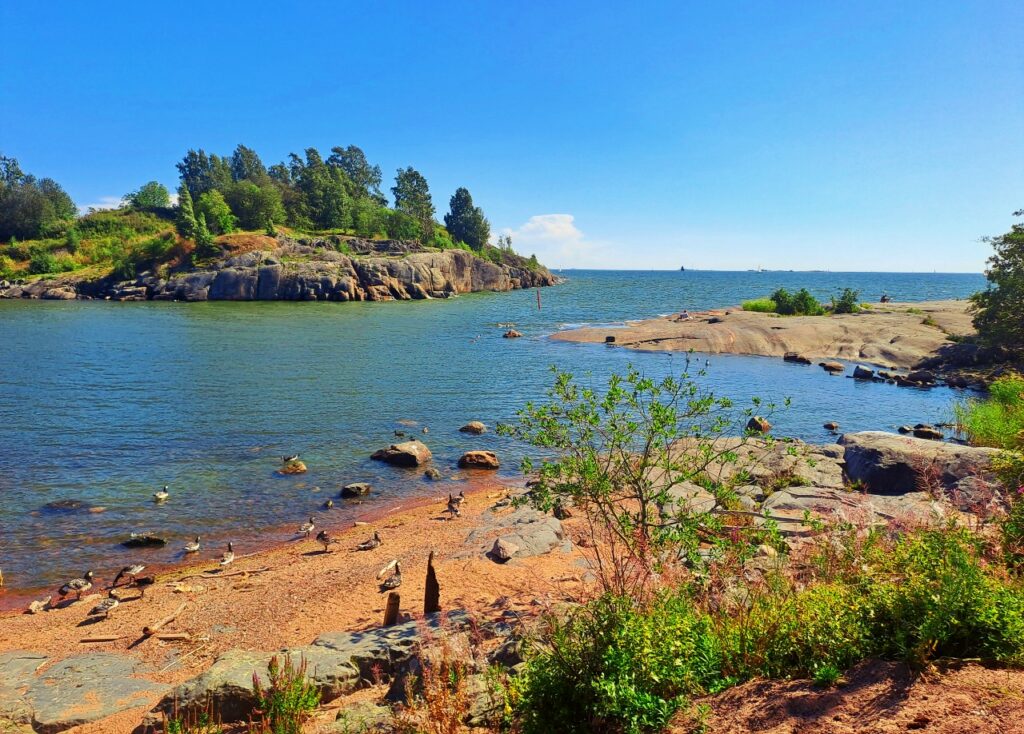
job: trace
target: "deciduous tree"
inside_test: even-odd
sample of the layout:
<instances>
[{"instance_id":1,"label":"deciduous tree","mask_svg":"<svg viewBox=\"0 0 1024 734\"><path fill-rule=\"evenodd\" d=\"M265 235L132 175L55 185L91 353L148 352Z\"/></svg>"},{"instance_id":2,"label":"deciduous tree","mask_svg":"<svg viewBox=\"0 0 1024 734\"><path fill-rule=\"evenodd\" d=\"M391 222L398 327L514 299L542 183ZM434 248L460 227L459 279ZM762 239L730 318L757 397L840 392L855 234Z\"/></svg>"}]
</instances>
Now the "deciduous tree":
<instances>
[{"instance_id":1,"label":"deciduous tree","mask_svg":"<svg viewBox=\"0 0 1024 734\"><path fill-rule=\"evenodd\" d=\"M1012 224L1010 232L985 239L994 249L994 254L989 258L986 273L989 284L987 289L972 296L972 305L974 312L974 324L982 341L989 346L1000 346L1019 356L1024 354L1024 221ZM1024 216L1024 210L1017 210L1013 216L1019 218Z\"/></svg>"}]
</instances>

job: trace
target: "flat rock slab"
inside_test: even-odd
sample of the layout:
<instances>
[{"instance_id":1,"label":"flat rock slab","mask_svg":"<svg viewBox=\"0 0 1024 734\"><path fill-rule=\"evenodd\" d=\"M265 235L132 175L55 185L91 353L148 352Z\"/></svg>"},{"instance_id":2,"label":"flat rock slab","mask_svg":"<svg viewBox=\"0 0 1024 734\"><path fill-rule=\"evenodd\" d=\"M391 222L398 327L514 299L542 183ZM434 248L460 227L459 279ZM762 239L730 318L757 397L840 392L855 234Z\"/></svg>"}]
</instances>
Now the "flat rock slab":
<instances>
[{"instance_id":1,"label":"flat rock slab","mask_svg":"<svg viewBox=\"0 0 1024 734\"><path fill-rule=\"evenodd\" d=\"M831 488L813 487L795 487L775 492L764 501L762 508L773 519L777 521L781 532L786 535L798 535L809 534L795 528L794 523L802 526L805 512L814 518L830 521L847 521L861 525L887 523L899 518L927 523L941 520L947 515L942 505L923 492L913 492L898 496L881 496Z\"/></svg>"},{"instance_id":2,"label":"flat rock slab","mask_svg":"<svg viewBox=\"0 0 1024 734\"><path fill-rule=\"evenodd\" d=\"M29 683L37 671L47 662L48 658L45 654L24 650L13 650L0 654L0 685L14 687Z\"/></svg>"},{"instance_id":3,"label":"flat rock slab","mask_svg":"<svg viewBox=\"0 0 1024 734\"><path fill-rule=\"evenodd\" d=\"M25 699L32 712L32 728L41 734L54 734L76 726L100 720L127 709L145 704L166 691L167 686L136 677L144 669L135 658L109 653L92 653L68 658L55 664L37 676L27 688Z\"/></svg>"},{"instance_id":4,"label":"flat rock slab","mask_svg":"<svg viewBox=\"0 0 1024 734\"><path fill-rule=\"evenodd\" d=\"M521 558L545 554L562 545L564 539L564 533L561 522L557 519L526 506L514 509L511 513L499 515L484 527L473 531L467 537L467 544L479 546L479 551L462 554L462 558L479 553L487 554L493 549L496 536L507 543L517 547L515 558ZM497 508L492 508L489 512L495 515Z\"/></svg>"},{"instance_id":5,"label":"flat rock slab","mask_svg":"<svg viewBox=\"0 0 1024 734\"><path fill-rule=\"evenodd\" d=\"M255 672L265 682L268 677L268 665L275 654L282 663L286 654L297 667L303 659L307 666L307 674L320 691L323 702L328 702L363 687L377 675L391 677L414 653L419 645L423 628L439 629L442 625L441 615L433 615L425 620L414 620L396 625L358 632L330 632L322 634L310 645L295 647L276 652L229 650L221 654L210 668L200 675L178 686L160 701L149 716L149 724L159 721L161 713L177 710L201 710L209 701L220 718L226 722L246 720L257 705L252 679ZM464 611L453 611L444 616L445 627L460 629L469 625L469 617Z\"/></svg>"}]
</instances>

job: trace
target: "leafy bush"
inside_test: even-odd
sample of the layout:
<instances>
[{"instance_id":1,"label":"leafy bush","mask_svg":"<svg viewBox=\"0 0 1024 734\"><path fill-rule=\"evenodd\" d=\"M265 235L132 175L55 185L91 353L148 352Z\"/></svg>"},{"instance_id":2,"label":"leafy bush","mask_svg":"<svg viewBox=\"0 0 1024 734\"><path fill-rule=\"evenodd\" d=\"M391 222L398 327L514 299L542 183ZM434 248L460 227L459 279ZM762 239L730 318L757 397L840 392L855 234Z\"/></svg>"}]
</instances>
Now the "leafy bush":
<instances>
[{"instance_id":1,"label":"leafy bush","mask_svg":"<svg viewBox=\"0 0 1024 734\"><path fill-rule=\"evenodd\" d=\"M832 312L835 314L846 314L855 313L860 310L859 300L860 292L847 287L843 289L838 298L833 296L831 300L832 306Z\"/></svg>"},{"instance_id":2,"label":"leafy bush","mask_svg":"<svg viewBox=\"0 0 1024 734\"><path fill-rule=\"evenodd\" d=\"M1019 355L1024 355L1024 319L1020 318L1024 310L1024 222L1015 222L1008 233L985 239L994 248L994 254L989 258L986 274L989 284L987 289L972 296L973 322L982 343L1003 348ZM1012 213L1015 218L1024 217L1024 209Z\"/></svg>"},{"instance_id":3,"label":"leafy bush","mask_svg":"<svg viewBox=\"0 0 1024 734\"><path fill-rule=\"evenodd\" d=\"M8 279L16 277L15 272L14 261L5 255L0 255L0 279Z\"/></svg>"},{"instance_id":4,"label":"leafy bush","mask_svg":"<svg viewBox=\"0 0 1024 734\"><path fill-rule=\"evenodd\" d=\"M768 298L760 298L751 300L743 301L742 306L742 310L747 311L767 313L775 313L777 308L776 302Z\"/></svg>"},{"instance_id":5,"label":"leafy bush","mask_svg":"<svg viewBox=\"0 0 1024 734\"><path fill-rule=\"evenodd\" d=\"M74 262L66 255L56 256L43 245L34 245L30 247L29 274L45 274L65 272L75 269Z\"/></svg>"},{"instance_id":6,"label":"leafy bush","mask_svg":"<svg viewBox=\"0 0 1024 734\"><path fill-rule=\"evenodd\" d=\"M791 295L785 288L779 288L769 298L776 303L776 312L782 315L820 315L824 313L823 307L805 287Z\"/></svg>"},{"instance_id":7,"label":"leafy bush","mask_svg":"<svg viewBox=\"0 0 1024 734\"><path fill-rule=\"evenodd\" d=\"M954 409L957 422L966 433L971 443L977 445L1008 449L1024 448L1024 378L1014 375L997 379L990 387L988 397L983 400L969 399L956 405Z\"/></svg>"}]
</instances>

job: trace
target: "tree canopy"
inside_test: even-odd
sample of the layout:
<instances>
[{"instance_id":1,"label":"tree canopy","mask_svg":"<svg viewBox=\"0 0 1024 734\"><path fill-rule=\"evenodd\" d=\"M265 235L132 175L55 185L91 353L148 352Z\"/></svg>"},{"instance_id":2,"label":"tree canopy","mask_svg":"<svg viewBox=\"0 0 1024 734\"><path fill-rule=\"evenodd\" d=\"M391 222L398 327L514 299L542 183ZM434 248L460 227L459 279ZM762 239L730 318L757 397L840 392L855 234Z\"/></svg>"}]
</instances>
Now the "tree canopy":
<instances>
[{"instance_id":1,"label":"tree canopy","mask_svg":"<svg viewBox=\"0 0 1024 734\"><path fill-rule=\"evenodd\" d=\"M450 199L450 211L444 218L446 228L453 239L465 243L475 250L480 251L487 244L490 237L490 226L480 207L475 206L469 191L461 186Z\"/></svg>"},{"instance_id":2,"label":"tree canopy","mask_svg":"<svg viewBox=\"0 0 1024 734\"><path fill-rule=\"evenodd\" d=\"M994 248L994 254L989 258L986 273L989 284L987 289L974 295L971 300L974 313L974 323L981 341L989 346L1000 346L1017 355L1024 355L1024 262L1024 222L1015 222L1009 231L1001 235L984 239ZM1024 210L1018 210L1012 215L1017 218L1024 217Z\"/></svg>"},{"instance_id":3,"label":"tree canopy","mask_svg":"<svg viewBox=\"0 0 1024 734\"><path fill-rule=\"evenodd\" d=\"M394 186L392 190L395 202L395 209L407 215L417 222L419 226L419 235L422 240L426 241L432 238L435 209L430 194L426 179L416 170L410 166L404 169L398 169Z\"/></svg>"},{"instance_id":4,"label":"tree canopy","mask_svg":"<svg viewBox=\"0 0 1024 734\"><path fill-rule=\"evenodd\" d=\"M73 222L77 214L74 202L58 183L50 178L39 179L22 171L16 159L0 155L0 240L8 240L12 237L26 239L61 236Z\"/></svg>"},{"instance_id":5,"label":"tree canopy","mask_svg":"<svg viewBox=\"0 0 1024 734\"><path fill-rule=\"evenodd\" d=\"M170 197L168 189L157 181L150 181L142 186L137 190L126 194L124 198L133 208L143 209L166 208L170 206Z\"/></svg>"}]
</instances>

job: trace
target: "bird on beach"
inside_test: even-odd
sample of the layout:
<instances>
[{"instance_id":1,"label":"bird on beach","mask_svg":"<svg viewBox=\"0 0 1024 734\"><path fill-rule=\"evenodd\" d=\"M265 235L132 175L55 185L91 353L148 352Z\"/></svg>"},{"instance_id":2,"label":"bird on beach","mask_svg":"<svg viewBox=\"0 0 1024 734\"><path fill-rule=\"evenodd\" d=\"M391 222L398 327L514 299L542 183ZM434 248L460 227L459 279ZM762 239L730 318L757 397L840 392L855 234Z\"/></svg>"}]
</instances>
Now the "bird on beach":
<instances>
[{"instance_id":1,"label":"bird on beach","mask_svg":"<svg viewBox=\"0 0 1024 734\"><path fill-rule=\"evenodd\" d=\"M155 502L160 503L166 501L169 497L169 486L165 484L162 489L153 494L153 498Z\"/></svg>"},{"instance_id":2,"label":"bird on beach","mask_svg":"<svg viewBox=\"0 0 1024 734\"><path fill-rule=\"evenodd\" d=\"M373 536L359 544L356 549L359 551L367 551L372 550L382 545L382 539L378 532L374 530Z\"/></svg>"},{"instance_id":3,"label":"bird on beach","mask_svg":"<svg viewBox=\"0 0 1024 734\"><path fill-rule=\"evenodd\" d=\"M123 576L127 576L129 579L128 584L135 584L137 580L137 576L145 570L146 566L143 564L136 563L123 567L116 575L112 583L111 588L117 587L119 581Z\"/></svg>"},{"instance_id":4,"label":"bird on beach","mask_svg":"<svg viewBox=\"0 0 1024 734\"><path fill-rule=\"evenodd\" d=\"M186 543L182 550L186 553L194 553L199 551L201 547L201 536L197 535L193 541Z\"/></svg>"},{"instance_id":5,"label":"bird on beach","mask_svg":"<svg viewBox=\"0 0 1024 734\"><path fill-rule=\"evenodd\" d=\"M120 604L120 599L116 596L114 588L108 592L108 597L98 602L96 606L88 612L88 617L97 617L101 616L105 619L109 617L110 612Z\"/></svg>"},{"instance_id":6,"label":"bird on beach","mask_svg":"<svg viewBox=\"0 0 1024 734\"><path fill-rule=\"evenodd\" d=\"M26 612L32 614L36 614L41 611L47 609L52 599L52 594L40 600L35 600L31 601Z\"/></svg>"},{"instance_id":7,"label":"bird on beach","mask_svg":"<svg viewBox=\"0 0 1024 734\"><path fill-rule=\"evenodd\" d=\"M449 494L450 501L453 501L460 506L465 502L466 498L463 490L461 490L457 496L453 497Z\"/></svg>"},{"instance_id":8,"label":"bird on beach","mask_svg":"<svg viewBox=\"0 0 1024 734\"><path fill-rule=\"evenodd\" d=\"M92 587L93 571L90 570L85 573L83 577L73 579L64 584L58 591L59 597L63 599L72 593L76 593L76 598L80 600L83 592L87 591Z\"/></svg>"},{"instance_id":9,"label":"bird on beach","mask_svg":"<svg viewBox=\"0 0 1024 734\"><path fill-rule=\"evenodd\" d=\"M235 554L233 550L233 546L230 541L227 546L227 549L224 553L219 563L223 567L230 565L235 559Z\"/></svg>"},{"instance_id":10,"label":"bird on beach","mask_svg":"<svg viewBox=\"0 0 1024 734\"><path fill-rule=\"evenodd\" d=\"M324 545L324 553L327 553L329 549L328 546L333 543L337 543L338 541L330 536L327 530L325 529L317 533L316 540Z\"/></svg>"},{"instance_id":11,"label":"bird on beach","mask_svg":"<svg viewBox=\"0 0 1024 734\"><path fill-rule=\"evenodd\" d=\"M461 512L459 505L461 504L450 494L449 495L446 511L450 514L450 520L460 516Z\"/></svg>"},{"instance_id":12,"label":"bird on beach","mask_svg":"<svg viewBox=\"0 0 1024 734\"><path fill-rule=\"evenodd\" d=\"M301 525L298 531L298 534L303 534L307 539L311 533L316 527L314 517L310 515L309 521Z\"/></svg>"},{"instance_id":13,"label":"bird on beach","mask_svg":"<svg viewBox=\"0 0 1024 734\"><path fill-rule=\"evenodd\" d=\"M300 455L297 453L293 455L286 455L281 457L282 463L287 464L298 460Z\"/></svg>"},{"instance_id":14,"label":"bird on beach","mask_svg":"<svg viewBox=\"0 0 1024 734\"><path fill-rule=\"evenodd\" d=\"M380 585L380 591L382 592L392 590L398 588L402 582L400 566L396 561L394 570Z\"/></svg>"}]
</instances>

